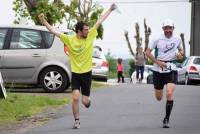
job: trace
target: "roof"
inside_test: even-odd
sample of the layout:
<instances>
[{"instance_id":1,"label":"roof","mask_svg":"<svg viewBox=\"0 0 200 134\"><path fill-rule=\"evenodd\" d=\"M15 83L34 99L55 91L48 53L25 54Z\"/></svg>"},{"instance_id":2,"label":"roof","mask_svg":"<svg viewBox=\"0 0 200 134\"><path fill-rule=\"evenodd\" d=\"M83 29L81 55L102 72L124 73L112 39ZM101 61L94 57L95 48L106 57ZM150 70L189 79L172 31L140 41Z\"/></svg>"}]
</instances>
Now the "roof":
<instances>
[{"instance_id":1,"label":"roof","mask_svg":"<svg viewBox=\"0 0 200 134\"><path fill-rule=\"evenodd\" d=\"M37 25L25 25L17 24L14 24L10 25L0 25L0 28L23 28L36 30L47 31L48 31L46 27L45 26ZM66 30L55 28L56 29L59 31L63 32L67 32L68 34L69 30Z\"/></svg>"}]
</instances>

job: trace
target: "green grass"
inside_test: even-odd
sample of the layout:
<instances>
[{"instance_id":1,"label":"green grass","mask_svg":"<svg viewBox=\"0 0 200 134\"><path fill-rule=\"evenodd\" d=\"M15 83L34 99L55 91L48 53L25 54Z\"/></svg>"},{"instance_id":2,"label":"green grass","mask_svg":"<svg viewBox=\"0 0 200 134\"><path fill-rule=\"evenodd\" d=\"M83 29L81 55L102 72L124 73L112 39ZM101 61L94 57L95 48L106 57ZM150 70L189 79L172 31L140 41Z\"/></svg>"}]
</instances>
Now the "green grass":
<instances>
[{"instance_id":1,"label":"green grass","mask_svg":"<svg viewBox=\"0 0 200 134\"><path fill-rule=\"evenodd\" d=\"M91 87L92 91L96 91L99 87L109 86L106 84L104 84L100 82L94 81L92 81L92 83Z\"/></svg>"},{"instance_id":2,"label":"green grass","mask_svg":"<svg viewBox=\"0 0 200 134\"><path fill-rule=\"evenodd\" d=\"M26 94L12 93L8 93L8 97L5 99L0 99L0 125L2 124L6 124L14 122L24 118L29 117L42 111L43 109L51 107L53 108L57 106L66 104L70 103L70 98L64 97L57 98L53 95L40 95ZM92 81L92 90L94 91L103 86L107 86L108 85L104 84L94 81ZM58 95L59 97L59 94L55 94Z\"/></svg>"},{"instance_id":3,"label":"green grass","mask_svg":"<svg viewBox=\"0 0 200 134\"><path fill-rule=\"evenodd\" d=\"M117 78L117 72L113 72L109 71L108 76L110 78Z\"/></svg>"},{"instance_id":4,"label":"green grass","mask_svg":"<svg viewBox=\"0 0 200 134\"><path fill-rule=\"evenodd\" d=\"M21 118L28 117L39 112L45 108L48 107L61 105L65 104L69 102L69 100L67 99L60 100L56 99L46 96L37 96L33 95L21 94L9 93L7 99L0 99L0 124L8 123L10 122L14 122Z\"/></svg>"}]
</instances>

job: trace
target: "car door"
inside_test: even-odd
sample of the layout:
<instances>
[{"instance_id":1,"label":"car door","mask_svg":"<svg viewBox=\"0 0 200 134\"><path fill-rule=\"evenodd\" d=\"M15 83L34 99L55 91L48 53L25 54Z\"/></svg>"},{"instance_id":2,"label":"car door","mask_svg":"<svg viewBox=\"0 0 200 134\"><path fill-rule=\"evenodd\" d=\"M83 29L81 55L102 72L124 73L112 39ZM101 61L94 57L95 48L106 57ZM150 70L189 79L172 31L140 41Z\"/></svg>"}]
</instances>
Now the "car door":
<instances>
[{"instance_id":1,"label":"car door","mask_svg":"<svg viewBox=\"0 0 200 134\"><path fill-rule=\"evenodd\" d=\"M6 40L6 37L8 30L7 28L0 28L0 70L2 73L2 58L4 54L4 52L5 52L3 48Z\"/></svg>"},{"instance_id":2,"label":"car door","mask_svg":"<svg viewBox=\"0 0 200 134\"><path fill-rule=\"evenodd\" d=\"M10 37L10 42L7 48L4 53L3 57L2 58L2 73L5 78L7 82L16 81L14 82L19 82L22 80L27 79L27 80L32 78L37 69L43 61L45 56L45 51L42 37L40 31L27 29L21 29L15 28L14 30L13 28L11 39Z\"/></svg>"},{"instance_id":3,"label":"car door","mask_svg":"<svg viewBox=\"0 0 200 134\"><path fill-rule=\"evenodd\" d=\"M178 81L181 82L185 81L185 77L187 70L187 66L190 59L191 58L187 58L182 64L181 67L178 72Z\"/></svg>"}]
</instances>

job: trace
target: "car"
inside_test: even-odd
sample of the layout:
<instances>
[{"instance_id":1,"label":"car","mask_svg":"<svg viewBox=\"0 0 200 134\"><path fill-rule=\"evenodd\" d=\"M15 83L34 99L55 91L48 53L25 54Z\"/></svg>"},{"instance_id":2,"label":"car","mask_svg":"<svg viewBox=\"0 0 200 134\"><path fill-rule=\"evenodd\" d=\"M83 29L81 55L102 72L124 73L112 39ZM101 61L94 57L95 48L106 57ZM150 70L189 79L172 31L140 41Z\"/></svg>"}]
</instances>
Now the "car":
<instances>
[{"instance_id":1,"label":"car","mask_svg":"<svg viewBox=\"0 0 200 134\"><path fill-rule=\"evenodd\" d=\"M194 82L200 83L200 56L191 56L187 58L186 58L183 63L179 66L178 71L178 77L177 82L183 84L188 85L193 83Z\"/></svg>"},{"instance_id":2,"label":"car","mask_svg":"<svg viewBox=\"0 0 200 134\"><path fill-rule=\"evenodd\" d=\"M43 89L47 92L51 92L53 93L58 92L62 92L67 89L70 85L71 81L71 70L69 61L69 57L65 54L64 49L64 45L59 38L50 33L44 26L33 26L13 25L8 26L0 26L0 70L2 74L3 79L5 83L24 84L41 85Z\"/></svg>"},{"instance_id":3,"label":"car","mask_svg":"<svg viewBox=\"0 0 200 134\"><path fill-rule=\"evenodd\" d=\"M153 84L153 71L150 71L147 77L147 84Z\"/></svg>"},{"instance_id":4,"label":"car","mask_svg":"<svg viewBox=\"0 0 200 134\"><path fill-rule=\"evenodd\" d=\"M142 83L147 83L147 79L148 75L152 73L152 67L154 66L150 65L145 65L144 70ZM137 83L136 76L136 71L134 71L131 76L131 80L133 83ZM140 75L139 76L140 78Z\"/></svg>"},{"instance_id":5,"label":"car","mask_svg":"<svg viewBox=\"0 0 200 134\"><path fill-rule=\"evenodd\" d=\"M105 81L106 82L108 78L109 66L108 61L107 61L102 49L100 46L94 46L93 52L92 63L92 78L96 80L97 80Z\"/></svg>"}]
</instances>

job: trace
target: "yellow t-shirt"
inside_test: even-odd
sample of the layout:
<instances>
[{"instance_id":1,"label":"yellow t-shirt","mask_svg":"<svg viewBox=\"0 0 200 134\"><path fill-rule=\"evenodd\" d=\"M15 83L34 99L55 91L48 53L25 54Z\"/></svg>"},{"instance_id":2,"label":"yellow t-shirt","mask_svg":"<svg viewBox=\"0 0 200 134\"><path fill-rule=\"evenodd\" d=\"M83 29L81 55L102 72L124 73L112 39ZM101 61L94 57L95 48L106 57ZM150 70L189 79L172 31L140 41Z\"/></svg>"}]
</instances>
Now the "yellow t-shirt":
<instances>
[{"instance_id":1,"label":"yellow t-shirt","mask_svg":"<svg viewBox=\"0 0 200 134\"><path fill-rule=\"evenodd\" d=\"M92 63L93 47L93 42L97 35L97 31L96 27L93 27L89 32L87 38L83 39L77 38L77 36L76 35L70 36L71 35L62 34L60 35L60 39L68 48L68 49L70 60L72 72L79 73L83 73L91 71L92 67Z\"/></svg>"}]
</instances>

